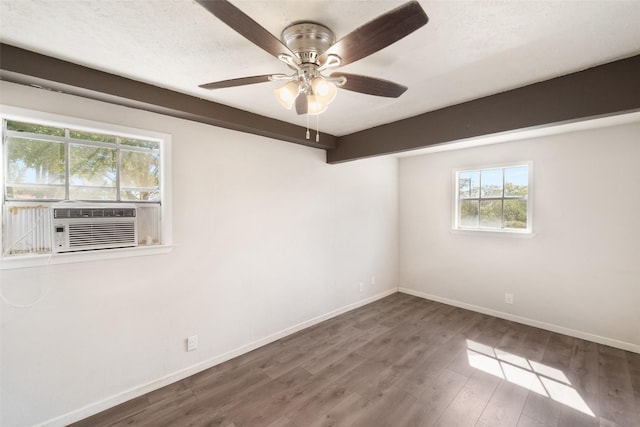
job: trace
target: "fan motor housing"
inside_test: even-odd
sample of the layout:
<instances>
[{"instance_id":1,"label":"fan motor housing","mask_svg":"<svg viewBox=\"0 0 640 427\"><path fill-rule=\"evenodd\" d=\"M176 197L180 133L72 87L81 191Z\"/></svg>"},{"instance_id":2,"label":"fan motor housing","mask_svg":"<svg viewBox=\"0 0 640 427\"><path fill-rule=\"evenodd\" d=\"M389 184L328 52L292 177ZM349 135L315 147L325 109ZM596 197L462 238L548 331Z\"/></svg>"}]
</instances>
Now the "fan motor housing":
<instances>
[{"instance_id":1,"label":"fan motor housing","mask_svg":"<svg viewBox=\"0 0 640 427\"><path fill-rule=\"evenodd\" d=\"M321 24L313 22L297 22L284 29L281 37L284 44L299 57L302 63L312 63L318 65L318 57L335 43L335 37L331 30Z\"/></svg>"}]
</instances>

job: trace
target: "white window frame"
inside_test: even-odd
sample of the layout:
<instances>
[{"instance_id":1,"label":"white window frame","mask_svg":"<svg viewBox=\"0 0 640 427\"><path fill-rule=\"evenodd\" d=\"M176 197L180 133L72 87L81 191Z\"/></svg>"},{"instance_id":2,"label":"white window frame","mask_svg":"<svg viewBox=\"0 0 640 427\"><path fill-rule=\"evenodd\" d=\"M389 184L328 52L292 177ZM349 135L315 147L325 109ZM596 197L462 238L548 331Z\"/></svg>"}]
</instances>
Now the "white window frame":
<instances>
[{"instance_id":1,"label":"white window frame","mask_svg":"<svg viewBox=\"0 0 640 427\"><path fill-rule=\"evenodd\" d=\"M486 165L488 164L457 168L453 170L452 213L452 226L451 231L455 233L478 235L494 235L514 237L532 237L535 235L533 230L533 161L522 161L518 162ZM464 227L460 225L459 210L459 183L458 178L461 172L472 172L496 169L503 169L518 167L526 166L528 171L527 210L527 227L523 229L499 228L471 227ZM508 198L501 197L502 200L508 200Z\"/></svg>"},{"instance_id":2,"label":"white window frame","mask_svg":"<svg viewBox=\"0 0 640 427\"><path fill-rule=\"evenodd\" d=\"M0 270L17 268L32 267L44 265L89 261L166 253L172 250L172 218L171 177L171 135L164 133L82 119L4 105L0 105L0 124L3 119L60 127L70 127L75 129L142 139L152 139L160 142L160 226L159 235L160 241L156 244L148 246L143 245L130 248L95 250L83 252L55 253L11 256L6 256L0 251ZM3 193L0 203L0 223L4 224L5 203L16 203L11 201L5 201L4 192L5 163L4 150L0 150L0 187ZM27 203L42 204L55 203L35 200L18 202L22 204ZM0 243L3 237L4 227L0 227ZM136 201L123 201L123 203L136 204Z\"/></svg>"}]
</instances>

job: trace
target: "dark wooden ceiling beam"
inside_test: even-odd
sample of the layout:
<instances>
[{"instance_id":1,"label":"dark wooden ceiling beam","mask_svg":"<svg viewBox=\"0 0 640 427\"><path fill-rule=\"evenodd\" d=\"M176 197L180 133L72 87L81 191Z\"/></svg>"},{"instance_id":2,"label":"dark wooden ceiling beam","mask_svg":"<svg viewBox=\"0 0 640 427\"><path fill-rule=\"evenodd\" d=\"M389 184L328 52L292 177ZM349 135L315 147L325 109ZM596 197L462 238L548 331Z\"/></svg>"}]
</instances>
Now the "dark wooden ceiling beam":
<instances>
[{"instance_id":1,"label":"dark wooden ceiling beam","mask_svg":"<svg viewBox=\"0 0 640 427\"><path fill-rule=\"evenodd\" d=\"M306 129L302 127L195 97L64 61L5 44L0 44L0 79L23 84L37 85L62 92L108 102L235 130L327 150L336 147L336 137L328 134L323 134L319 142L305 138Z\"/></svg>"},{"instance_id":2,"label":"dark wooden ceiling beam","mask_svg":"<svg viewBox=\"0 0 640 427\"><path fill-rule=\"evenodd\" d=\"M419 115L414 117L340 137L324 134L319 143L304 138L305 128L266 117L71 63L4 44L0 44L0 79L26 84L38 85L72 94L185 119L327 150L327 162L334 163L417 149L463 139L528 128L640 110L640 85L637 80L640 73L640 55L635 56L567 75Z\"/></svg>"},{"instance_id":3,"label":"dark wooden ceiling beam","mask_svg":"<svg viewBox=\"0 0 640 427\"><path fill-rule=\"evenodd\" d=\"M463 139L544 125L580 120L586 118L619 114L624 112L640 110L640 55L638 55L556 78L419 115L338 138L338 148L328 151L327 158L328 163L336 163L379 155L407 151Z\"/></svg>"}]
</instances>

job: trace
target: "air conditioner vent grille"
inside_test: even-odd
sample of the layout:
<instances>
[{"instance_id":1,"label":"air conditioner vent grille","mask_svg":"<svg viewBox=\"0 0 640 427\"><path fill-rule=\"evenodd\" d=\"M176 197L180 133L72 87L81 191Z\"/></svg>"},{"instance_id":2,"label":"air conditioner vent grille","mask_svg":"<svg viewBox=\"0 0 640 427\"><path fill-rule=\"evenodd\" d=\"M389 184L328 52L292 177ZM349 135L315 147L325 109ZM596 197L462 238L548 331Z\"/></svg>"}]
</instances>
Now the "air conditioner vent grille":
<instances>
[{"instance_id":1,"label":"air conditioner vent grille","mask_svg":"<svg viewBox=\"0 0 640 427\"><path fill-rule=\"evenodd\" d=\"M54 208L54 219L66 219L89 218L130 218L136 216L136 209L134 208L112 207L114 208Z\"/></svg>"},{"instance_id":2,"label":"air conditioner vent grille","mask_svg":"<svg viewBox=\"0 0 640 427\"><path fill-rule=\"evenodd\" d=\"M131 222L108 222L104 221L99 223L72 223L68 225L69 239L69 248L86 247L93 247L97 246L101 247L108 246L113 247L121 245L125 246L136 245L135 223Z\"/></svg>"},{"instance_id":3,"label":"air conditioner vent grille","mask_svg":"<svg viewBox=\"0 0 640 427\"><path fill-rule=\"evenodd\" d=\"M138 245L137 213L135 205L124 204L116 205L101 204L85 205L75 205L70 206L60 205L52 207L53 217L52 221L53 253L130 247L134 247Z\"/></svg>"}]
</instances>

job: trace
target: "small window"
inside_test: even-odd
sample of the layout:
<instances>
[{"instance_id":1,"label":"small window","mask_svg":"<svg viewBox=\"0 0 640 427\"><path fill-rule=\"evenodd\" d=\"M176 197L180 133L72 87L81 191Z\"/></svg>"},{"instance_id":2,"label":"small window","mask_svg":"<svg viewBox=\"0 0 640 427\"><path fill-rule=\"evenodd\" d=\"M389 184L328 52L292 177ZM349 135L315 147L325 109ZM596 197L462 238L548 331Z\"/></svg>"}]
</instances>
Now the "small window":
<instances>
[{"instance_id":1,"label":"small window","mask_svg":"<svg viewBox=\"0 0 640 427\"><path fill-rule=\"evenodd\" d=\"M61 118L61 122L47 118L41 121L36 111L33 118L6 116L2 118L2 160L0 168L3 193L2 201L2 233L0 259L17 255L52 254L51 207L60 202L74 202L107 204L111 203L133 205L137 208L136 222L138 246L169 245L170 225L166 224L168 196L163 189L163 179L167 179L167 171L163 171L163 165L168 164L164 157L169 152L170 136L158 133L134 130L69 118Z\"/></svg>"},{"instance_id":2,"label":"small window","mask_svg":"<svg viewBox=\"0 0 640 427\"><path fill-rule=\"evenodd\" d=\"M454 229L461 230L472 230L531 233L531 222L530 179L531 163L501 167L483 168L464 170L455 171L455 204Z\"/></svg>"}]
</instances>

